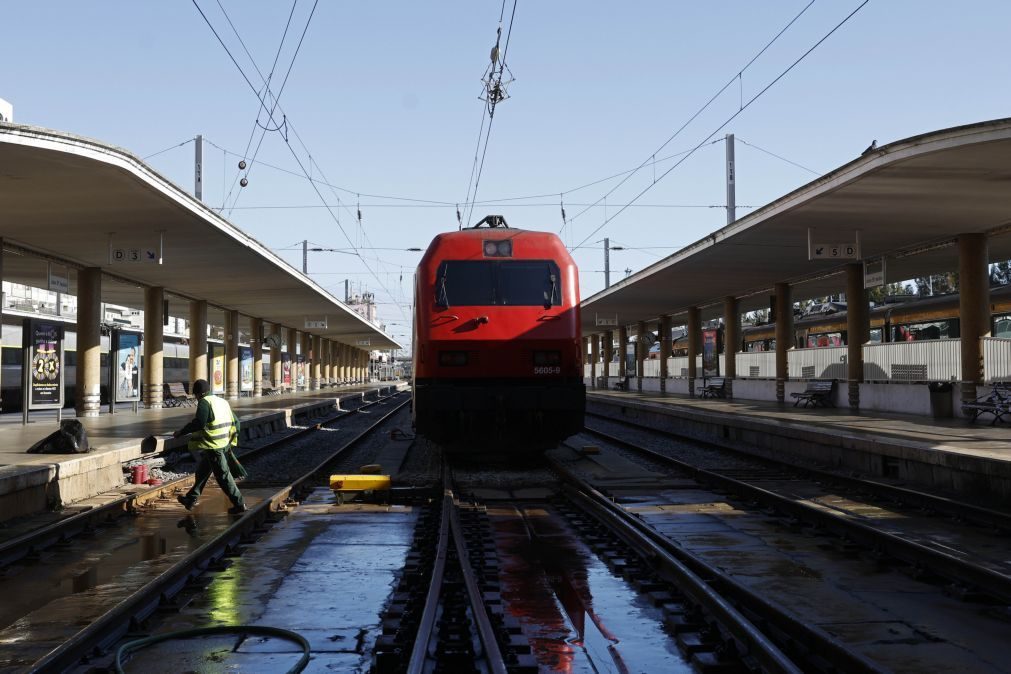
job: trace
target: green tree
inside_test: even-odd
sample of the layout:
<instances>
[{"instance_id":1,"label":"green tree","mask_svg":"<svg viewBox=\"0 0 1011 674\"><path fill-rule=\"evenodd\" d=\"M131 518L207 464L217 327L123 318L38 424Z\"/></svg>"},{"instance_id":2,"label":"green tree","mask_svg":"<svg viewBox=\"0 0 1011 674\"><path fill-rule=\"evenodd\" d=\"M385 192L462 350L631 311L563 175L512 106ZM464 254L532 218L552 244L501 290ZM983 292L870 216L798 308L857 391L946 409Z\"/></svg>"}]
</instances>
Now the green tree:
<instances>
[{"instance_id":1,"label":"green tree","mask_svg":"<svg viewBox=\"0 0 1011 674\"><path fill-rule=\"evenodd\" d=\"M924 297L943 294L948 294L958 292L958 272L947 272L914 279L917 290L917 295Z\"/></svg>"},{"instance_id":2,"label":"green tree","mask_svg":"<svg viewBox=\"0 0 1011 674\"><path fill-rule=\"evenodd\" d=\"M902 295L913 295L913 290L903 282L895 282L873 288L868 292L870 300L876 303L883 303L888 297Z\"/></svg>"}]
</instances>

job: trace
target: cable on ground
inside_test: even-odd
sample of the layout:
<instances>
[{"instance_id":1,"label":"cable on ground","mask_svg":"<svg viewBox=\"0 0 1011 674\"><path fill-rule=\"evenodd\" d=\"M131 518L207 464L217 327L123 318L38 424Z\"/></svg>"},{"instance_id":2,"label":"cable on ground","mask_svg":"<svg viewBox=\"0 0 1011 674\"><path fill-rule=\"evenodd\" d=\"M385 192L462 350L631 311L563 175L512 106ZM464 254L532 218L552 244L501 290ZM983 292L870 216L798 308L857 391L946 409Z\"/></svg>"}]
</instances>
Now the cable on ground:
<instances>
[{"instance_id":1,"label":"cable on ground","mask_svg":"<svg viewBox=\"0 0 1011 674\"><path fill-rule=\"evenodd\" d=\"M156 635L130 641L120 646L116 653L114 666L117 674L125 674L122 663L122 657L127 654L159 643L172 640L215 635L237 634L266 636L284 639L299 644L302 649L302 656L296 664L288 670L286 674L297 674L302 671L309 662L311 649L307 640L299 634L285 629L270 626L248 625L236 625L232 626L217 626L185 630Z\"/></svg>"}]
</instances>

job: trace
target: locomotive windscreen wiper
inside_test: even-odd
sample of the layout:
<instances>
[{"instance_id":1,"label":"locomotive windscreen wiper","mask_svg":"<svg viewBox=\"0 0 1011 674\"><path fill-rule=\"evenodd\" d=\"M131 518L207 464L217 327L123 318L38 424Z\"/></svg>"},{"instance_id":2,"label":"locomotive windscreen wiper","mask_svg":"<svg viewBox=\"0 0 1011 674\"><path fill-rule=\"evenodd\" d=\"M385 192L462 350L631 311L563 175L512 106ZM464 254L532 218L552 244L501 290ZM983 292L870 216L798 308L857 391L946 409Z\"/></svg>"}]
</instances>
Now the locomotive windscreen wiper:
<instances>
[{"instance_id":1,"label":"locomotive windscreen wiper","mask_svg":"<svg viewBox=\"0 0 1011 674\"><path fill-rule=\"evenodd\" d=\"M444 265L443 272L440 277L439 286L436 302L441 306L448 308L449 306L448 296L446 286L446 282L448 271L448 265Z\"/></svg>"},{"instance_id":2,"label":"locomotive windscreen wiper","mask_svg":"<svg viewBox=\"0 0 1011 674\"><path fill-rule=\"evenodd\" d=\"M549 279L551 284L550 293L546 290L543 294L544 298L544 309L548 311L555 302L555 296L557 285L557 276L554 274L549 274Z\"/></svg>"}]
</instances>

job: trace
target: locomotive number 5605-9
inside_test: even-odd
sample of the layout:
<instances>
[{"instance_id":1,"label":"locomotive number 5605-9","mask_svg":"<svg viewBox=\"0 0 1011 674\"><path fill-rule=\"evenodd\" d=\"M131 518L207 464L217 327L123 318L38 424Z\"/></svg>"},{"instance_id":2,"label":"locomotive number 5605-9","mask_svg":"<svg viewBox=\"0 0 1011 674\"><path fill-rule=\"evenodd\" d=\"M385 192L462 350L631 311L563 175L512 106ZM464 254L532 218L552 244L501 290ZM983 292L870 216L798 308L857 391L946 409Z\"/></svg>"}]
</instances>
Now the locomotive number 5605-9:
<instances>
[{"instance_id":1,"label":"locomotive number 5605-9","mask_svg":"<svg viewBox=\"0 0 1011 674\"><path fill-rule=\"evenodd\" d=\"M534 366L534 374L560 374L561 370L560 366Z\"/></svg>"}]
</instances>

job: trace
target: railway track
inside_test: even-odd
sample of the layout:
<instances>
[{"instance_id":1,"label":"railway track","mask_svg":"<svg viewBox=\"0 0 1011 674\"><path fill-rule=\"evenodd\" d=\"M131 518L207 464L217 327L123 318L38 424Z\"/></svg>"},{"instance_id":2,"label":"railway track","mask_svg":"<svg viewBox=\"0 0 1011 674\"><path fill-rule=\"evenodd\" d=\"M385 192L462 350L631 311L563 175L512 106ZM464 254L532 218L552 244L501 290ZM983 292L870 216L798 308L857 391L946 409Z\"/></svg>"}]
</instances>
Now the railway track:
<instances>
[{"instance_id":1,"label":"railway track","mask_svg":"<svg viewBox=\"0 0 1011 674\"><path fill-rule=\"evenodd\" d=\"M446 466L439 513L419 526L426 532L415 539L429 541L430 547L417 551L394 593L384 622L388 633L375 645L374 672L476 671L511 672L588 670L597 671L748 671L789 672L812 671L810 667L799 667L733 606L643 533L611 514L602 513L594 500L603 498L556 463L556 473L541 467L496 474L490 479L499 486L488 490L489 475L485 469L467 479L468 468ZM570 484L558 490L559 474ZM836 663L849 662L836 652ZM849 671L876 671L871 667Z\"/></svg>"},{"instance_id":2,"label":"railway track","mask_svg":"<svg viewBox=\"0 0 1011 674\"><path fill-rule=\"evenodd\" d=\"M67 545L75 538L82 535L91 536L98 530L113 523L122 516L139 514L146 506L164 500L164 495L170 492L184 491L193 485L194 476L191 474L167 481L159 485L125 494L100 505L56 521L0 543L0 570L21 559L38 555L50 547ZM238 456L244 463L262 456L299 439L306 437L341 420L376 406L385 404L389 400L403 394L394 395L366 402L354 410L342 411L304 427L246 449L239 450ZM150 455L147 459L158 458L158 455Z\"/></svg>"},{"instance_id":3,"label":"railway track","mask_svg":"<svg viewBox=\"0 0 1011 674\"><path fill-rule=\"evenodd\" d=\"M714 591L803 671L1005 671L999 654L1010 613L991 593L966 592L924 565L906 564L879 548L862 546L828 526L812 526L792 514L798 502L811 498L797 493L805 482L799 477L786 475L786 469L767 466L755 472L758 480L793 486L793 497L780 495L789 505L781 509L753 496L754 486L738 495L732 478L709 479L714 470L678 464L631 441L627 431L619 438L589 433L571 439L569 447L548 453L568 486L599 521L610 520L626 528L625 544L639 550L650 568L668 567L666 574L678 573L675 561L703 581L693 592ZM822 506L842 519L857 518ZM710 455L711 463L727 462ZM731 470L745 472L739 462ZM720 633L734 633L721 624Z\"/></svg>"},{"instance_id":4,"label":"railway track","mask_svg":"<svg viewBox=\"0 0 1011 674\"><path fill-rule=\"evenodd\" d=\"M20 671L64 671L91 657L104 653L125 635L139 628L150 615L172 604L173 599L198 579L208 569L219 568L223 561L256 541L271 525L279 521L290 505L302 499L329 476L329 468L338 458L361 442L410 402L409 397L401 395L375 401L374 406L392 405L353 437L342 442L300 476L281 487L244 488L248 500L257 501L241 519L215 514L194 518L175 503L175 494L190 484L193 477L182 478L106 507L109 512L93 514L90 523L63 521L51 530L37 532L21 541L33 551L15 556L19 564L30 563L35 556L64 553L73 557L87 556L74 541L80 536L82 545L115 532L118 519L111 514L116 511L142 514L138 521L171 519L170 529L185 528L192 541L179 554L156 554L116 578L116 588L129 593L125 596L86 590L63 598L52 613L67 623L52 622L52 615L41 617L48 622L34 624L28 615L0 633L0 648L5 654L4 667L16 667ZM321 421L304 430L258 448L257 456L264 456L348 415L342 415ZM210 488L202 500L215 500ZM56 545L55 552L45 544Z\"/></svg>"},{"instance_id":5,"label":"railway track","mask_svg":"<svg viewBox=\"0 0 1011 674\"><path fill-rule=\"evenodd\" d=\"M588 433L673 466L708 485L756 503L799 522L830 532L881 557L909 566L914 573L947 579L950 591L964 597L1011 604L1011 515L905 487L774 461L606 417L587 414L596 420L585 427ZM650 446L650 438L661 441ZM685 444L690 451L680 451Z\"/></svg>"}]
</instances>

